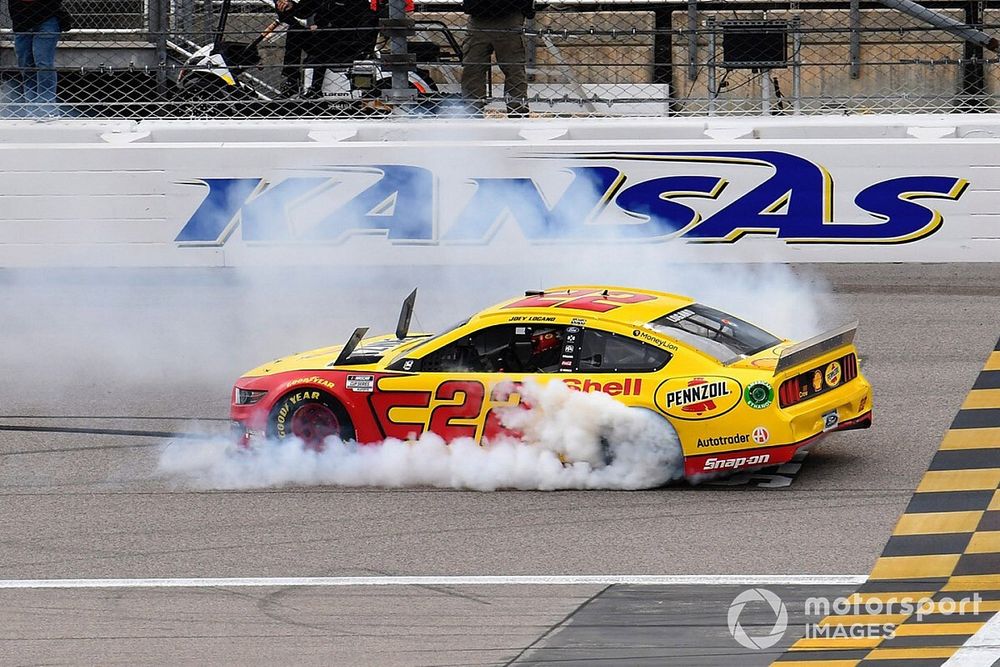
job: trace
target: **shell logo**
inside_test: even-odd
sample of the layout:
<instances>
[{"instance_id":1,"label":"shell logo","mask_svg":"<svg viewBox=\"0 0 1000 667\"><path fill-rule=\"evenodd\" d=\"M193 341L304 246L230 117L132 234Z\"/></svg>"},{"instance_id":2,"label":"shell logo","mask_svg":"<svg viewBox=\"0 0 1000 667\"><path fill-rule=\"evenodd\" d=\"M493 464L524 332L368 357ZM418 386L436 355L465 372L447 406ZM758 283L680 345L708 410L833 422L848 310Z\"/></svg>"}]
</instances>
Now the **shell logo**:
<instances>
[{"instance_id":1,"label":"shell logo","mask_svg":"<svg viewBox=\"0 0 1000 667\"><path fill-rule=\"evenodd\" d=\"M742 400L743 387L739 382L729 377L705 375L674 378L665 381L658 387L654 397L657 407L668 416L684 420L698 420L714 418L730 411Z\"/></svg>"}]
</instances>

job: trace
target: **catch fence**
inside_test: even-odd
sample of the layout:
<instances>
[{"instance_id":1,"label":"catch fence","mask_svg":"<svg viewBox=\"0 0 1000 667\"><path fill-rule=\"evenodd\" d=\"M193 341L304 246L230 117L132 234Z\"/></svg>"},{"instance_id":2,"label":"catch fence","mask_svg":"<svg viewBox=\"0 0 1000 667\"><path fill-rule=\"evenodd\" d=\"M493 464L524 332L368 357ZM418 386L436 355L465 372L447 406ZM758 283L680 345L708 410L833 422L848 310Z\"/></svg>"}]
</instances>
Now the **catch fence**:
<instances>
[{"instance_id":1,"label":"catch fence","mask_svg":"<svg viewBox=\"0 0 1000 667\"><path fill-rule=\"evenodd\" d=\"M537 3L534 15L489 34L492 40L517 40L524 44L524 62L501 64L523 69L528 82L524 100L511 98L502 67L491 67L483 100L463 93L462 74L473 32L458 0L419 3L410 11L398 0L382 5L367 25L310 28L311 18L275 25L275 7L265 0L62 0L75 21L72 30L62 34L56 59L59 85L56 105L26 98L24 82L33 72L17 66L6 3L0 3L0 117L39 116L141 118L499 116L659 116L993 112L1000 94L996 52L1000 13L985 2L833 2L822 0L795 2L742 1L656 2L626 0ZM305 40L305 53L299 62L284 63L289 38Z\"/></svg>"}]
</instances>

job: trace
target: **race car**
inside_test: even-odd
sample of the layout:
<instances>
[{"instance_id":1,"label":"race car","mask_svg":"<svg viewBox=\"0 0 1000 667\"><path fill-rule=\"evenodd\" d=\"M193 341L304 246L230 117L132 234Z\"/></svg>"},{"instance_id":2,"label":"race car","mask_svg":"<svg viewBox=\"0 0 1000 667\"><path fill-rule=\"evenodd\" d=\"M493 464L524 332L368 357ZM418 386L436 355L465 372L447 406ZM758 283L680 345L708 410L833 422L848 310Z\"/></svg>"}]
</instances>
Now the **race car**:
<instances>
[{"instance_id":1,"label":"race car","mask_svg":"<svg viewBox=\"0 0 1000 667\"><path fill-rule=\"evenodd\" d=\"M274 360L248 372L234 384L231 415L235 437L243 447L260 440L300 440L306 447L319 448L331 436L364 444L395 438L407 441L430 431L449 441L466 436L482 442L508 434L497 410L518 404L518 385L559 381L579 392L602 392L628 406L653 412L676 432L684 459L684 475L689 478L781 464L831 431L868 428L872 421L871 386L860 372L854 338L856 322L797 343L777 337L748 322L684 296L650 290L575 284L534 291L485 309L437 335L408 332L417 290L404 301L396 333L366 338L367 328L356 329L346 344L314 350Z\"/></svg>"}]
</instances>

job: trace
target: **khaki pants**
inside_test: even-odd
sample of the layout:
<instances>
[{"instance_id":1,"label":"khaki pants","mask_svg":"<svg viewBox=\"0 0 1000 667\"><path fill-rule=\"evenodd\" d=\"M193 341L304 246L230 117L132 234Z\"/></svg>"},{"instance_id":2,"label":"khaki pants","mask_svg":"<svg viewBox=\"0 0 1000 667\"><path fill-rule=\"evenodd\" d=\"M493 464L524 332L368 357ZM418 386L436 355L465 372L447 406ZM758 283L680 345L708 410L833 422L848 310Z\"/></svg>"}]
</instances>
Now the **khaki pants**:
<instances>
[{"instance_id":1,"label":"khaki pants","mask_svg":"<svg viewBox=\"0 0 1000 667\"><path fill-rule=\"evenodd\" d=\"M509 113L527 114L527 85L525 48L523 38L524 16L518 12L503 17L486 19L470 17L467 36L463 46L464 56L461 83L463 97L467 100L481 101L486 95L486 83L489 72L491 55L495 53L497 63L505 77L505 91Z\"/></svg>"}]
</instances>

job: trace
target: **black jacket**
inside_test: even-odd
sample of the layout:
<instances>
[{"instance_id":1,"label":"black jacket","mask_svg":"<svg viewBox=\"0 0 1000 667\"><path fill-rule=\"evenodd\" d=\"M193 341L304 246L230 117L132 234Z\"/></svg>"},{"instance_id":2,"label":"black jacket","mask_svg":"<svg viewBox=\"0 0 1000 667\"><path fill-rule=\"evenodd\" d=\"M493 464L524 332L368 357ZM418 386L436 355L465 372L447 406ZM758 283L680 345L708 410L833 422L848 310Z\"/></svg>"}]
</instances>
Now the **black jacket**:
<instances>
[{"instance_id":1,"label":"black jacket","mask_svg":"<svg viewBox=\"0 0 1000 667\"><path fill-rule=\"evenodd\" d=\"M463 12L474 18L480 18L487 19L504 17L514 13L519 13L526 18L533 18L535 14L533 0L462 0Z\"/></svg>"},{"instance_id":2,"label":"black jacket","mask_svg":"<svg viewBox=\"0 0 1000 667\"><path fill-rule=\"evenodd\" d=\"M367 28L374 27L377 22L376 14L371 9L369 0L301 0L288 12L278 14L279 19L288 24L293 28L301 27L293 18L306 19L306 23L312 23L321 28Z\"/></svg>"},{"instance_id":3,"label":"black jacket","mask_svg":"<svg viewBox=\"0 0 1000 667\"><path fill-rule=\"evenodd\" d=\"M61 0L8 0L8 7L12 22L12 28L14 32L23 32L31 30L50 18L59 15L61 8Z\"/></svg>"}]
</instances>

